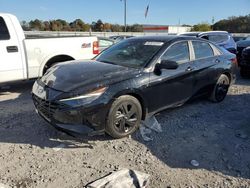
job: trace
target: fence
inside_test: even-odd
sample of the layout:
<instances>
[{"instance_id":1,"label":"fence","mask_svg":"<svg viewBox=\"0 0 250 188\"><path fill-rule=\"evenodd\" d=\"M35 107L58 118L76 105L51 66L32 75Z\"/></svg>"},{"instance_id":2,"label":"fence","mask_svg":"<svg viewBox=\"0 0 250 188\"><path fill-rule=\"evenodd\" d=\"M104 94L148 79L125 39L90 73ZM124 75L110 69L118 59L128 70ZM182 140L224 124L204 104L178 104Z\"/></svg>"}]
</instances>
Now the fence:
<instances>
[{"instance_id":1,"label":"fence","mask_svg":"<svg viewBox=\"0 0 250 188\"><path fill-rule=\"evenodd\" d=\"M59 31L61 32L51 31L25 31L25 35L30 36L44 36L44 37L48 36L52 37L51 36L59 37L57 36L92 36L107 37L119 35L139 36L152 35L170 35L167 33L156 33L148 32L150 33L142 32L65 32ZM243 37L250 36L250 33L233 33L233 36L241 36Z\"/></svg>"}]
</instances>

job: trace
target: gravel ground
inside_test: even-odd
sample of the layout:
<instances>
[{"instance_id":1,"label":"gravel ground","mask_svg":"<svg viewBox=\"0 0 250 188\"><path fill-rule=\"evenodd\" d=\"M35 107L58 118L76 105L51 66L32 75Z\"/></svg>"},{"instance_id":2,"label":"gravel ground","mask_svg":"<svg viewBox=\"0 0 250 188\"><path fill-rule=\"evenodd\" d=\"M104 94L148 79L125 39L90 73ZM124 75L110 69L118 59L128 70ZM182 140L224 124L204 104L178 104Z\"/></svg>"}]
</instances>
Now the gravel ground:
<instances>
[{"instance_id":1,"label":"gravel ground","mask_svg":"<svg viewBox=\"0 0 250 188\"><path fill-rule=\"evenodd\" d=\"M215 104L205 100L196 100L181 107L161 112L155 116L163 128L163 133L152 133L153 141L145 142L138 132L129 138L114 140L108 136L90 137L79 136L74 138L56 130L36 114L33 105L30 94L32 82L13 85L9 88L4 88L0 92L0 185L15 187L59 187L63 188L78 187L83 187L88 183L106 175L115 170L123 168L128 168L141 171L150 174L151 187L191 187L250 187L250 80L244 80L240 79L232 86L226 99L221 103ZM195 167L190 164L191 159L199 162L199 166Z\"/></svg>"}]
</instances>

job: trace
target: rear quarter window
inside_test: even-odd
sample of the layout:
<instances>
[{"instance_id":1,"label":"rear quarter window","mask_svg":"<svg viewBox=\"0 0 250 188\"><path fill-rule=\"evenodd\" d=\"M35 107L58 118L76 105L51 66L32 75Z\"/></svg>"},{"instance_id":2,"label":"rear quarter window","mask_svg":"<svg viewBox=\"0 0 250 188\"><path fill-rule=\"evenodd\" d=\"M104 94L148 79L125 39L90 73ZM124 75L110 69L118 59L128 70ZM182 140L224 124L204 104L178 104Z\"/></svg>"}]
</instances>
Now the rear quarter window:
<instances>
[{"instance_id":1,"label":"rear quarter window","mask_svg":"<svg viewBox=\"0 0 250 188\"><path fill-rule=\"evenodd\" d=\"M3 18L1 16L0 18L0 40L9 40L10 38L9 32L5 22Z\"/></svg>"},{"instance_id":2,"label":"rear quarter window","mask_svg":"<svg viewBox=\"0 0 250 188\"><path fill-rule=\"evenodd\" d=\"M210 45L209 44L209 43L197 41L193 41L192 43L193 45L195 57L195 59L200 59L214 56L214 52Z\"/></svg>"},{"instance_id":3,"label":"rear quarter window","mask_svg":"<svg viewBox=\"0 0 250 188\"><path fill-rule=\"evenodd\" d=\"M209 40L216 43L220 43L228 41L229 37L229 36L225 34L226 35L223 34L219 34L221 35L210 35L208 36Z\"/></svg>"}]
</instances>

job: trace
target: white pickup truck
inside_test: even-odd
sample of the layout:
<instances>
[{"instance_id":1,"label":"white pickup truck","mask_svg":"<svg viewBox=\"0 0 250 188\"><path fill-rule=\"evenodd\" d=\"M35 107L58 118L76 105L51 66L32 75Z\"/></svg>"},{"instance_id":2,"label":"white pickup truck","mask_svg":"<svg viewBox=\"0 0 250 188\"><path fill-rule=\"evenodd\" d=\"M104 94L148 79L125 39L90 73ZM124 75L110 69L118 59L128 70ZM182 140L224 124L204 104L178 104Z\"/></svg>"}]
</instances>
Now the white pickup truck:
<instances>
[{"instance_id":1,"label":"white pickup truck","mask_svg":"<svg viewBox=\"0 0 250 188\"><path fill-rule=\"evenodd\" d=\"M56 63L70 60L79 59L90 59L99 53L97 37L82 36L78 37L73 36L71 37L54 37L30 38L26 38L21 26L17 18L13 15L4 13L0 13L0 84L3 83L12 81L29 79L38 77L43 75L47 69Z\"/></svg>"}]
</instances>

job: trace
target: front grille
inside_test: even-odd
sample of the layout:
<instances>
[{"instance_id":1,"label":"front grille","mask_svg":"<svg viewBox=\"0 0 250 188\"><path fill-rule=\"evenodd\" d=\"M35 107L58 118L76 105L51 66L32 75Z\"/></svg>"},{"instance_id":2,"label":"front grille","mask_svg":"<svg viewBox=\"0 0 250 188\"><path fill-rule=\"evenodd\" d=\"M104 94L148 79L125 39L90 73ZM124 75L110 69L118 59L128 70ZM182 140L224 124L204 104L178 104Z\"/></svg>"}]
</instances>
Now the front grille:
<instances>
[{"instance_id":1,"label":"front grille","mask_svg":"<svg viewBox=\"0 0 250 188\"><path fill-rule=\"evenodd\" d=\"M46 118L50 120L52 119L54 114L55 114L56 110L61 110L66 108L68 106L66 105L61 104L54 102L48 101L40 98L35 95L33 95L33 99L35 106L40 113Z\"/></svg>"}]
</instances>

